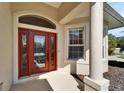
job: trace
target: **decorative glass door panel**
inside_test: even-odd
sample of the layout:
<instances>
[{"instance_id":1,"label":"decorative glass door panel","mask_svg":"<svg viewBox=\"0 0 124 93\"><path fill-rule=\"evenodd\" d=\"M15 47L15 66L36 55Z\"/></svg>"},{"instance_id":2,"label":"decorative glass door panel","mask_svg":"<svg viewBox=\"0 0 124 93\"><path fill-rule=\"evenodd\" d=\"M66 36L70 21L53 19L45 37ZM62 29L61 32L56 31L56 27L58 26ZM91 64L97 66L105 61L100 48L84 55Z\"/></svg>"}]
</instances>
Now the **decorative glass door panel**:
<instances>
[{"instance_id":1,"label":"decorative glass door panel","mask_svg":"<svg viewBox=\"0 0 124 93\"><path fill-rule=\"evenodd\" d=\"M35 47L34 52L34 63L35 67L40 68L45 67L45 63L46 59L45 61L46 56L45 49L45 36L35 35L34 38L34 49Z\"/></svg>"},{"instance_id":2,"label":"decorative glass door panel","mask_svg":"<svg viewBox=\"0 0 124 93\"><path fill-rule=\"evenodd\" d=\"M27 60L27 37L26 33L23 33L22 36L22 70L25 71L26 71L26 70L27 66L26 68Z\"/></svg>"},{"instance_id":3,"label":"decorative glass door panel","mask_svg":"<svg viewBox=\"0 0 124 93\"><path fill-rule=\"evenodd\" d=\"M55 51L55 47L54 45L55 41L54 43L54 37L51 37L51 63L53 66L54 62L55 58L54 60Z\"/></svg>"},{"instance_id":4,"label":"decorative glass door panel","mask_svg":"<svg viewBox=\"0 0 124 93\"><path fill-rule=\"evenodd\" d=\"M28 74L28 53L27 55L28 49L28 34L26 30L23 30L18 33L19 37L18 41L19 43L18 42L19 47L18 51L19 49L19 65L18 63L19 69L19 76L24 76Z\"/></svg>"},{"instance_id":5,"label":"decorative glass door panel","mask_svg":"<svg viewBox=\"0 0 124 93\"><path fill-rule=\"evenodd\" d=\"M50 33L49 36L49 50L50 58L49 63L50 61L49 66L49 70L55 70L56 68L56 57L57 59L56 50L56 34Z\"/></svg>"},{"instance_id":6,"label":"decorative glass door panel","mask_svg":"<svg viewBox=\"0 0 124 93\"><path fill-rule=\"evenodd\" d=\"M48 58L47 60L48 56L47 54L48 52L48 41L47 43L48 39L48 34L44 32L32 30L32 35L31 33L32 40L31 38L32 44L32 46L31 51L32 49L31 54L32 54L31 57L32 58L31 63L32 61L31 65L32 69L31 67L31 72L32 74L41 72L48 71Z\"/></svg>"}]
</instances>

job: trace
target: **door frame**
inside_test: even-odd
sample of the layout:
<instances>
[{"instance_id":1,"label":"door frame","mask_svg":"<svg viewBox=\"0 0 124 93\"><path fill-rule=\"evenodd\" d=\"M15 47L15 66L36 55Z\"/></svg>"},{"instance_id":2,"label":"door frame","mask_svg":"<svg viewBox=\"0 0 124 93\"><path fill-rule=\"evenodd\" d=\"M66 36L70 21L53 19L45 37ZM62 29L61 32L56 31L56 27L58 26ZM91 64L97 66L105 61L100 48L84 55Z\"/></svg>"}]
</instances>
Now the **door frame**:
<instances>
[{"instance_id":1,"label":"door frame","mask_svg":"<svg viewBox=\"0 0 124 93\"><path fill-rule=\"evenodd\" d=\"M54 70L57 70L57 33L49 32L47 31L37 30L30 28L32 29L25 27L27 28L22 27L18 27L18 45L19 45L18 48L18 78L19 78L23 76L28 76L39 73L46 72ZM28 45L27 49L27 53L28 51L27 56L27 72L23 74L22 72L21 65L21 57L20 56L22 55L21 52L22 49L20 49L21 45L21 43L19 43L21 41L22 37L22 35L21 37L22 33L26 33L28 37L27 36L27 41L29 41L29 37L33 38L35 37L30 37L35 35L35 32L40 35L41 34L42 36L42 32L44 35L45 33L47 37L46 40L48 41L46 45L48 46L46 46L48 50L48 52L52 52L50 51L50 47L48 47L51 42L49 41L49 37L52 36L56 37L55 38L55 57L54 55L55 62L54 60L55 64L55 68L54 69L50 69L50 65L48 61L47 63L48 69L47 71L43 69L43 71L38 70L40 71L33 71L33 73L31 69L35 69L30 65L32 65L29 61L32 59L30 55L29 57L29 54L35 52L33 50L31 51L30 52L31 48L35 48L31 45L29 44L33 44L35 43L31 40L30 42L33 42L31 43L27 42L27 47ZM31 30L31 34L27 32L30 30ZM50 58L49 56L47 61L51 59ZM19 33L19 28L21 30ZM31 46L33 47L28 47ZM25 31L26 30L28 31Z\"/></svg>"},{"instance_id":2,"label":"door frame","mask_svg":"<svg viewBox=\"0 0 124 93\"><path fill-rule=\"evenodd\" d=\"M12 56L13 54L13 67L12 72L13 70L13 75L11 76L13 76L12 80L13 84L14 84L25 81L26 80L30 80L33 78L31 77L24 79L19 79L18 76L18 27L21 27L34 28L38 30L40 30L56 33L58 34L62 31L58 31L60 30L60 26L58 22L54 19L50 17L45 14L39 13L35 11L25 10L27 11L19 11L14 13L13 16L13 40L12 44L13 42L12 48L13 46L12 52L13 50ZM19 22L19 18L20 16L24 16L26 15L33 15L40 16L44 18L48 19L56 25L56 29L50 29L42 27L35 26L26 24L20 24ZM58 45L57 43L57 47L58 49ZM60 54L57 54L57 55L58 56ZM59 60L58 57L57 60ZM57 39L59 38L58 36ZM56 51L58 52L58 50Z\"/></svg>"}]
</instances>

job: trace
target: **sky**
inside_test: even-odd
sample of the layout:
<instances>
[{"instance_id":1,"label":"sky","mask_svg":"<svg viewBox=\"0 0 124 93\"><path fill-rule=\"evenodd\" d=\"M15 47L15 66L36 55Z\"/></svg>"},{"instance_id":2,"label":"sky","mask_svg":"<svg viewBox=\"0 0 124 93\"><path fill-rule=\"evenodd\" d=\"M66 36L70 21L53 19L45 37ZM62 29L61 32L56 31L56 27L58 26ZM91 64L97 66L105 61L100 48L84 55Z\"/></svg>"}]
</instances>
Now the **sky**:
<instances>
[{"instance_id":1,"label":"sky","mask_svg":"<svg viewBox=\"0 0 124 93\"><path fill-rule=\"evenodd\" d=\"M124 2L108 2L109 5L113 8L121 15L124 17ZM122 28L112 29L114 30L109 30L109 35L110 33L116 36L117 37L119 37L124 36L124 27L120 27Z\"/></svg>"}]
</instances>

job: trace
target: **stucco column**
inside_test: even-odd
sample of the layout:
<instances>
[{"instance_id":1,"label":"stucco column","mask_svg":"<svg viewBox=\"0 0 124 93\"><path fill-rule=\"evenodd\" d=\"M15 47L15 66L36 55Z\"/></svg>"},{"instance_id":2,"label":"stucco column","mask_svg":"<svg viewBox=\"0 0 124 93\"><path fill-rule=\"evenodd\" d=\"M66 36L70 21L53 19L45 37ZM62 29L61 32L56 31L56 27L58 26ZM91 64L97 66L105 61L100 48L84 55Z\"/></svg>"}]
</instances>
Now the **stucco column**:
<instances>
[{"instance_id":1,"label":"stucco column","mask_svg":"<svg viewBox=\"0 0 124 93\"><path fill-rule=\"evenodd\" d=\"M91 34L90 32L91 37L90 46L91 47L90 50L91 48L90 55L91 60L90 62L91 66L90 64L91 67L90 72L90 76L92 79L99 80L103 78L103 70L102 55L102 47L103 31L103 3L92 3L91 8Z\"/></svg>"},{"instance_id":2,"label":"stucco column","mask_svg":"<svg viewBox=\"0 0 124 93\"><path fill-rule=\"evenodd\" d=\"M95 3L91 3L91 25L90 40L90 77L86 77L84 78L85 86L85 90L108 90L109 81L103 78L103 67L102 52L102 48L103 32L103 3L101 2L97 2Z\"/></svg>"}]
</instances>

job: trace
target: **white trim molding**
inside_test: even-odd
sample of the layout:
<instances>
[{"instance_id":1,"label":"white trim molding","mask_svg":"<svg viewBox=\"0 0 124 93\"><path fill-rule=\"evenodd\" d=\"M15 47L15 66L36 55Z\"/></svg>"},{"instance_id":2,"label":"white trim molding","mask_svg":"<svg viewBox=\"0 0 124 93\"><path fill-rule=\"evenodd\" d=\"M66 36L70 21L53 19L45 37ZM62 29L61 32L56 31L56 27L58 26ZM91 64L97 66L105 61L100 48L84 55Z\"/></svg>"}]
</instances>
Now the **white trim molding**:
<instances>
[{"instance_id":1,"label":"white trim molding","mask_svg":"<svg viewBox=\"0 0 124 93\"><path fill-rule=\"evenodd\" d=\"M57 33L57 30L48 28L36 26L27 24L19 23L18 22L18 27L26 28L31 29L42 31L47 32Z\"/></svg>"},{"instance_id":2,"label":"white trim molding","mask_svg":"<svg viewBox=\"0 0 124 93\"><path fill-rule=\"evenodd\" d=\"M32 29L44 31L43 30L45 31L57 33L58 30L59 32L59 24L53 19L45 15L37 13L33 11L19 11L21 12L17 12L13 14L13 83L16 84L14 83L19 83L19 82L24 80L19 80L18 77L18 27L31 28ZM25 15L35 15L40 16L44 18L48 19L56 25L56 30L48 28L41 27L29 25L27 24L18 23L18 19L20 16L24 16ZM58 43L57 46L58 48ZM58 53L57 54L58 56Z\"/></svg>"}]
</instances>

